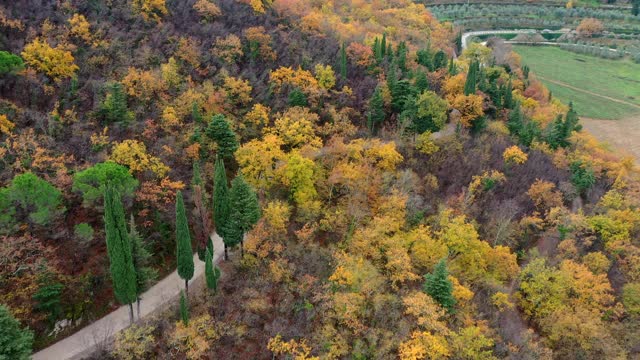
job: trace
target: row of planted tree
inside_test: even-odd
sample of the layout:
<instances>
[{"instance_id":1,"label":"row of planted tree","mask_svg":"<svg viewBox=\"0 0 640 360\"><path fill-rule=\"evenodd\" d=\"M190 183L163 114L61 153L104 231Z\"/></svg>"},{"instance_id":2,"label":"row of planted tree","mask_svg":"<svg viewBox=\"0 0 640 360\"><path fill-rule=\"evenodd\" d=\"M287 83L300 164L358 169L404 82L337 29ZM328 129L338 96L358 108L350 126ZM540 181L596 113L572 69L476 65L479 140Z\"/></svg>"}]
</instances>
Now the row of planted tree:
<instances>
[{"instance_id":1,"label":"row of planted tree","mask_svg":"<svg viewBox=\"0 0 640 360\"><path fill-rule=\"evenodd\" d=\"M153 275L153 271L149 264L152 255L145 246L136 229L133 215L127 230L123 203L117 185L110 182L105 185L104 198L104 218L107 248L110 264L110 270L114 293L119 302L129 306L130 322L134 322L133 304L137 302L137 312L140 319L140 306L141 296ZM224 245L224 258L228 259L228 247L233 247L239 244L242 252L243 237L260 219L260 207L256 193L240 174L234 178L229 189L223 159L216 159L212 205L217 234L222 237ZM185 291L188 297L189 281L193 278L195 268L191 234L181 191L176 195L175 216L175 231L177 270L178 274L185 282ZM211 291L216 292L221 273L215 262L213 241L209 237L204 253L205 271L206 284ZM180 307L184 310L185 302L183 294ZM203 184L196 183L194 187L199 189ZM196 191L201 197L204 192Z\"/></svg>"}]
</instances>

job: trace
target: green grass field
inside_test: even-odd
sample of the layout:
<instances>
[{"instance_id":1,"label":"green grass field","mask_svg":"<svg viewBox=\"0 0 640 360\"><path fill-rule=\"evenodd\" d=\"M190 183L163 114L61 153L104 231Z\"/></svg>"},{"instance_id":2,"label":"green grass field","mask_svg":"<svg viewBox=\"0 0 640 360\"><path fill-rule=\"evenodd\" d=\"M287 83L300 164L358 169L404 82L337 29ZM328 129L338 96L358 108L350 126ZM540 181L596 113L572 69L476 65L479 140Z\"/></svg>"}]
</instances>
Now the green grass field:
<instances>
[{"instance_id":1,"label":"green grass field","mask_svg":"<svg viewBox=\"0 0 640 360\"><path fill-rule=\"evenodd\" d=\"M514 46L514 50L522 56L522 63L528 65L556 97L566 103L573 101L575 107L579 114L586 117L601 119L619 119L640 113L640 65L627 60L609 60L585 55L577 54L551 46ZM612 101L604 96L637 105L638 107Z\"/></svg>"}]
</instances>

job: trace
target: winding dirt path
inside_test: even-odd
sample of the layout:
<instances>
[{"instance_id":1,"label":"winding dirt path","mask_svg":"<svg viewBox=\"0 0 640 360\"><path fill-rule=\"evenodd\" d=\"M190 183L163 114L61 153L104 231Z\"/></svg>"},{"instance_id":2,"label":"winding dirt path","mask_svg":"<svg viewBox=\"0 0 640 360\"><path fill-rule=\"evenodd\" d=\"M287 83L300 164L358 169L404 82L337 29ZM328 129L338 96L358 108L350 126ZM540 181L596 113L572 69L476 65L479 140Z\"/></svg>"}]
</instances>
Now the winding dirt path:
<instances>
[{"instance_id":1,"label":"winding dirt path","mask_svg":"<svg viewBox=\"0 0 640 360\"><path fill-rule=\"evenodd\" d=\"M70 336L44 349L33 355L32 360L56 360L79 359L89 356L110 342L117 333L130 325L128 306L123 306ZM176 270L148 290L142 295L141 308L141 317L146 318L152 314L165 309L177 298L184 287L184 280L179 277ZM214 245L213 262L217 262L224 254L224 245L222 239L215 233L212 237ZM203 276L205 265L195 253L194 258L194 275L190 283L197 283Z\"/></svg>"}]
</instances>

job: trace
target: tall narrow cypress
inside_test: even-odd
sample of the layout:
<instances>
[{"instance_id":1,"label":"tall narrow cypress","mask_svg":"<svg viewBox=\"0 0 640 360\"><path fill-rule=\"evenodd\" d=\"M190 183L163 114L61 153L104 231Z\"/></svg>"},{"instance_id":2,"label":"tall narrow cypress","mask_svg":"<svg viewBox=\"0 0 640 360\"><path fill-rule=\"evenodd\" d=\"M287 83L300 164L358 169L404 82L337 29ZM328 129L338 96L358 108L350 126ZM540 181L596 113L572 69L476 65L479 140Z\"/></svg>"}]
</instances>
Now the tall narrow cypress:
<instances>
[{"instance_id":1,"label":"tall narrow cypress","mask_svg":"<svg viewBox=\"0 0 640 360\"><path fill-rule=\"evenodd\" d=\"M457 75L457 68L454 62L454 60L452 57L449 62L448 72L450 76L454 76Z\"/></svg>"},{"instance_id":2,"label":"tall narrow cypress","mask_svg":"<svg viewBox=\"0 0 640 360\"><path fill-rule=\"evenodd\" d=\"M220 269L213 264L213 250L208 248L207 247L205 258L205 276L207 287L215 293L217 290L218 281L221 275Z\"/></svg>"},{"instance_id":3,"label":"tall narrow cypress","mask_svg":"<svg viewBox=\"0 0 640 360\"><path fill-rule=\"evenodd\" d=\"M185 326L188 326L189 320L189 309L187 297L186 297L184 292L182 291L181 290L180 297L180 313L182 321Z\"/></svg>"},{"instance_id":4,"label":"tall narrow cypress","mask_svg":"<svg viewBox=\"0 0 640 360\"><path fill-rule=\"evenodd\" d=\"M376 60L379 64L382 60L382 52L380 48L380 40L377 36L374 41L373 48L373 52Z\"/></svg>"},{"instance_id":5,"label":"tall narrow cypress","mask_svg":"<svg viewBox=\"0 0 640 360\"><path fill-rule=\"evenodd\" d=\"M133 215L130 216L129 237L131 243L133 263L136 276L136 286L137 308L138 318L140 318L140 311L141 295L148 287L150 282L157 277L157 272L150 266L152 255L148 248L147 244L143 240L136 228Z\"/></svg>"},{"instance_id":6,"label":"tall narrow cypress","mask_svg":"<svg viewBox=\"0 0 640 360\"><path fill-rule=\"evenodd\" d=\"M376 130L376 126L384 121L386 116L384 109L384 104L381 91L379 85L375 90L369 102L368 125L372 134L375 134Z\"/></svg>"},{"instance_id":7,"label":"tall narrow cypress","mask_svg":"<svg viewBox=\"0 0 640 360\"><path fill-rule=\"evenodd\" d=\"M343 42L341 47L340 54L340 67L339 65L340 73L342 78L345 79L347 78L347 59L346 48L344 43Z\"/></svg>"},{"instance_id":8,"label":"tall narrow cypress","mask_svg":"<svg viewBox=\"0 0 640 360\"><path fill-rule=\"evenodd\" d=\"M223 161L218 157L215 164L214 181L213 206L215 227L218 235L222 237L224 244L225 260L228 260L227 246L228 244L227 235L225 231L225 224L227 223L229 215L229 192L225 168Z\"/></svg>"},{"instance_id":9,"label":"tall narrow cypress","mask_svg":"<svg viewBox=\"0 0 640 360\"><path fill-rule=\"evenodd\" d=\"M469 69L464 87L464 95L468 95L475 94L476 90L477 70L477 63L474 61L469 64Z\"/></svg>"},{"instance_id":10,"label":"tall narrow cypress","mask_svg":"<svg viewBox=\"0 0 640 360\"><path fill-rule=\"evenodd\" d=\"M191 237L188 223L185 211L182 193L179 190L176 197L176 235L177 251L176 255L177 263L177 270L180 277L185 280L185 289L188 296L188 281L193 277L194 271L193 252L191 244Z\"/></svg>"},{"instance_id":11,"label":"tall narrow cypress","mask_svg":"<svg viewBox=\"0 0 640 360\"><path fill-rule=\"evenodd\" d=\"M512 91L513 91L512 86L511 80L510 80L507 85L504 89L503 100L503 105L505 109L509 109L513 108L514 105Z\"/></svg>"},{"instance_id":12,"label":"tall narrow cypress","mask_svg":"<svg viewBox=\"0 0 640 360\"><path fill-rule=\"evenodd\" d=\"M385 57L386 53L387 46L386 33L383 33L383 34L380 46L381 56L383 58Z\"/></svg>"},{"instance_id":13,"label":"tall narrow cypress","mask_svg":"<svg viewBox=\"0 0 640 360\"><path fill-rule=\"evenodd\" d=\"M110 271L113 284L114 293L117 299L120 303L129 305L130 322L133 323L133 304L137 299L136 274L133 261L132 252L132 248L127 230L123 206L118 192L114 190L110 184L105 187L104 206L105 212L104 216L107 250L108 255L110 262Z\"/></svg>"},{"instance_id":14,"label":"tall narrow cypress","mask_svg":"<svg viewBox=\"0 0 640 360\"><path fill-rule=\"evenodd\" d=\"M406 64L407 58L407 51L408 51L406 43L404 41L397 45L396 54L395 61L396 61L399 68L401 70L403 74L407 72L407 68Z\"/></svg>"}]
</instances>

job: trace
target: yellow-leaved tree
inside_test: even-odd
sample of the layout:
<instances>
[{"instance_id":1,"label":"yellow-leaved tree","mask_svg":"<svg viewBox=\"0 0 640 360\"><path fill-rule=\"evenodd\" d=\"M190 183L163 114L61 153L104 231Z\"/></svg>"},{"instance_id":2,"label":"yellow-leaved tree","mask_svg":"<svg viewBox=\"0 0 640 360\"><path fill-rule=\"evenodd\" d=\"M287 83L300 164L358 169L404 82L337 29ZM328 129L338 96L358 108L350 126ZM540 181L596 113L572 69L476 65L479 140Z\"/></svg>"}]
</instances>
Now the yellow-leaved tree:
<instances>
[{"instance_id":1,"label":"yellow-leaved tree","mask_svg":"<svg viewBox=\"0 0 640 360\"><path fill-rule=\"evenodd\" d=\"M165 0L132 0L132 8L134 12L142 16L145 21L151 21L160 22L162 17L168 14Z\"/></svg>"},{"instance_id":2,"label":"yellow-leaved tree","mask_svg":"<svg viewBox=\"0 0 640 360\"><path fill-rule=\"evenodd\" d=\"M71 52L65 49L60 44L54 48L47 41L36 38L31 43L27 44L21 54L26 63L38 71L44 73L53 80L58 82L66 78L73 77L79 68L74 62L74 58Z\"/></svg>"},{"instance_id":3,"label":"yellow-leaved tree","mask_svg":"<svg viewBox=\"0 0 640 360\"><path fill-rule=\"evenodd\" d=\"M129 139L114 145L110 160L128 167L132 173L138 172L149 171L155 174L158 178L164 178L170 169L167 165L163 164L159 158L149 155L146 148L145 144L136 140Z\"/></svg>"}]
</instances>

